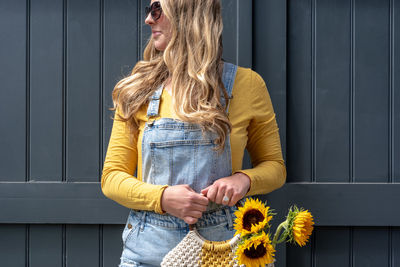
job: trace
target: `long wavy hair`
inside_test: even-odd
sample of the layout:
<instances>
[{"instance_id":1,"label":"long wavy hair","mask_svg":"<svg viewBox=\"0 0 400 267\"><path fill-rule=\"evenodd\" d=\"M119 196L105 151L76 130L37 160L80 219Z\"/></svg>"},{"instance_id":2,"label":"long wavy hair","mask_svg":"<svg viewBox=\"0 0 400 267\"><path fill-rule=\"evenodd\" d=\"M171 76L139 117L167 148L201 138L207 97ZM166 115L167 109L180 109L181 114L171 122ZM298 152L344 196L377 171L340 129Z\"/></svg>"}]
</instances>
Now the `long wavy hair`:
<instances>
[{"instance_id":1,"label":"long wavy hair","mask_svg":"<svg viewBox=\"0 0 400 267\"><path fill-rule=\"evenodd\" d=\"M232 128L225 111L226 107L221 101L221 95L226 99L224 103L228 103L228 96L222 81L222 34L223 26L221 14L221 5L220 0L160 0L163 13L170 22L171 26L171 39L164 51L159 51L155 48L153 39L150 38L144 51L143 60L137 63L129 76L124 78L117 83L112 94L114 106L113 110L120 109L122 114L117 118L128 123L129 128L132 133L138 130L139 125L135 115L142 106L148 103L149 99L156 89L169 78L171 78L172 92L172 102L175 113L180 120L199 124L203 130L216 132L218 137L215 141L218 149L222 149L227 135Z\"/></svg>"}]
</instances>

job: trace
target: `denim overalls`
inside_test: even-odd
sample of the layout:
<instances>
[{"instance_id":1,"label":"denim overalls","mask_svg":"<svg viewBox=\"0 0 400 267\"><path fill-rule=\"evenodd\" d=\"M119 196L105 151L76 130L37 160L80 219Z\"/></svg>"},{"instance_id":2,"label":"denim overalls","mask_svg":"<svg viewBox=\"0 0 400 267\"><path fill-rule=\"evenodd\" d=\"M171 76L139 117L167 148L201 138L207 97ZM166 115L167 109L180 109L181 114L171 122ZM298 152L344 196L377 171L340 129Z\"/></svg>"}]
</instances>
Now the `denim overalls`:
<instances>
[{"instance_id":1,"label":"denim overalls","mask_svg":"<svg viewBox=\"0 0 400 267\"><path fill-rule=\"evenodd\" d=\"M228 133L222 153L214 149L216 134L211 132L202 133L201 128L197 124L179 121L171 118L154 119L159 116L159 106L163 85L153 94L149 103L147 114L149 119L144 129L142 145L142 169L144 182L154 184L166 184L170 185L187 184L198 193L218 179L232 175L230 139ZM122 236L124 246L121 261L120 267L153 266L160 266L163 257L180 242L189 230L188 224L176 217L168 215L163 215L150 211L131 210ZM235 207L224 206L211 203L196 224L199 233L208 240L219 241L230 239L234 236L233 221ZM225 61L222 79L228 94L231 98L233 85L238 67Z\"/></svg>"}]
</instances>

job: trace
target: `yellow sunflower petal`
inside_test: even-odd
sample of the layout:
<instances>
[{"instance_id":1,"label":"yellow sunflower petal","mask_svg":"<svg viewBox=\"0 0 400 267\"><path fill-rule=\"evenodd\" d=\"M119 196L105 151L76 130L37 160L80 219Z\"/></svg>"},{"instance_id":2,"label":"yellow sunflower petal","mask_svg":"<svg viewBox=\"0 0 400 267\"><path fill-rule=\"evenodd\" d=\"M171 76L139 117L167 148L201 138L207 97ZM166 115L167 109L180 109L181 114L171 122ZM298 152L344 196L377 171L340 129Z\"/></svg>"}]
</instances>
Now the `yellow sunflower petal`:
<instances>
[{"instance_id":1,"label":"yellow sunflower petal","mask_svg":"<svg viewBox=\"0 0 400 267\"><path fill-rule=\"evenodd\" d=\"M253 236L253 237L247 240L243 244L239 246L236 252L237 258L239 265L243 264L247 267L255 267L264 266L274 261L274 256L275 250L272 245L269 236L262 232L262 234L257 236Z\"/></svg>"},{"instance_id":2,"label":"yellow sunflower petal","mask_svg":"<svg viewBox=\"0 0 400 267\"><path fill-rule=\"evenodd\" d=\"M300 211L296 216L294 220L293 227L292 226L293 237L296 243L300 246L305 246L308 241L313 229L314 222L311 213L308 210L304 211Z\"/></svg>"}]
</instances>

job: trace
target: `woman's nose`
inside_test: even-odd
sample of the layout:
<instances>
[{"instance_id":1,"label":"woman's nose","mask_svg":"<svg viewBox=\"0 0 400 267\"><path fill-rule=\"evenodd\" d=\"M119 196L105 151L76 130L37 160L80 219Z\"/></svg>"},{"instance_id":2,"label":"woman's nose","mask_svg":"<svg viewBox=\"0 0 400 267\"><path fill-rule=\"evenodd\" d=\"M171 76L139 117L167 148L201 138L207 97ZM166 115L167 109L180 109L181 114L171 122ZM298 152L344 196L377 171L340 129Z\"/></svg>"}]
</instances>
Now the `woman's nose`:
<instances>
[{"instance_id":1,"label":"woman's nose","mask_svg":"<svg viewBox=\"0 0 400 267\"><path fill-rule=\"evenodd\" d=\"M147 17L145 19L145 23L151 25L149 24L154 24L155 22L152 17L151 14L151 13L150 11L147 15Z\"/></svg>"}]
</instances>

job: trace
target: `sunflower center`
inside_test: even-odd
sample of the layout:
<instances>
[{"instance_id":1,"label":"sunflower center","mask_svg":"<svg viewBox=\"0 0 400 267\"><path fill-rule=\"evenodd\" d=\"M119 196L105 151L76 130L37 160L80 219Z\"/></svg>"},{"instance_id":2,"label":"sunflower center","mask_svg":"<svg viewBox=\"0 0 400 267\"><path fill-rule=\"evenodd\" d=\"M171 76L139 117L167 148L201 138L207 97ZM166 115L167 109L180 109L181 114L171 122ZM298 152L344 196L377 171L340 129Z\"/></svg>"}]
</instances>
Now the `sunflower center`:
<instances>
[{"instance_id":1,"label":"sunflower center","mask_svg":"<svg viewBox=\"0 0 400 267\"><path fill-rule=\"evenodd\" d=\"M263 215L260 211L255 209L251 209L244 214L243 219L243 228L247 230L247 231L251 231L251 227L254 223L254 225L264 220L264 216Z\"/></svg>"},{"instance_id":2,"label":"sunflower center","mask_svg":"<svg viewBox=\"0 0 400 267\"><path fill-rule=\"evenodd\" d=\"M244 254L249 258L253 258L252 259L263 257L267 252L266 248L262 245L258 245L255 249L254 246L253 246L249 248L244 250Z\"/></svg>"}]
</instances>

